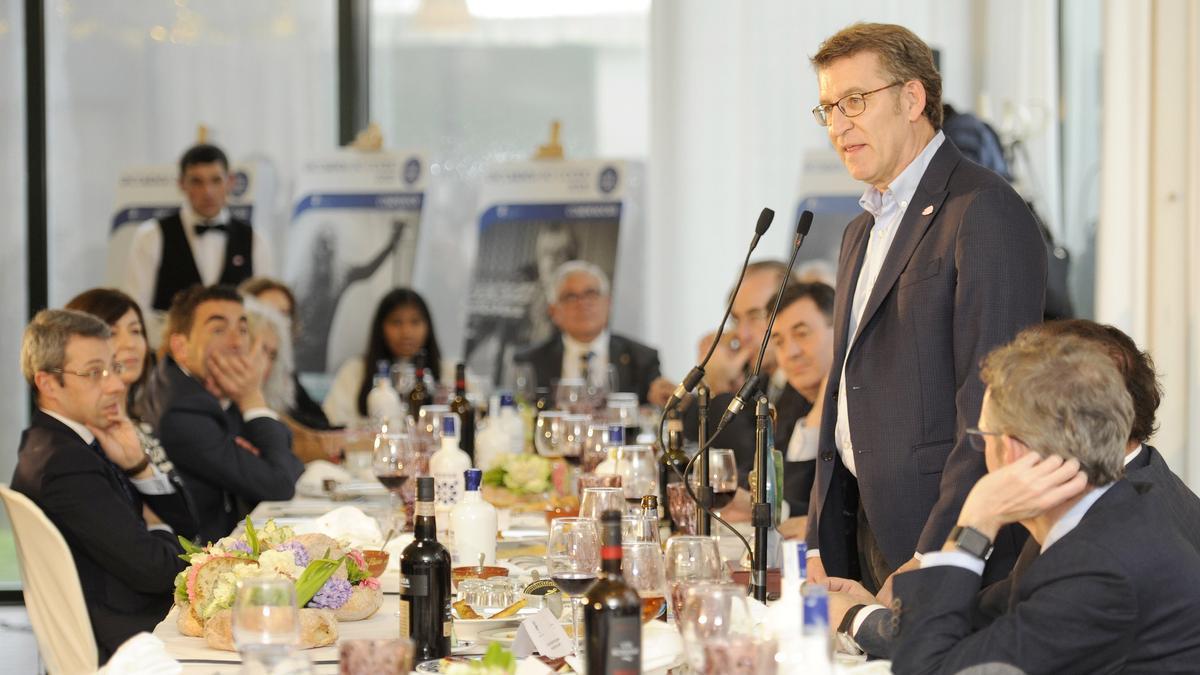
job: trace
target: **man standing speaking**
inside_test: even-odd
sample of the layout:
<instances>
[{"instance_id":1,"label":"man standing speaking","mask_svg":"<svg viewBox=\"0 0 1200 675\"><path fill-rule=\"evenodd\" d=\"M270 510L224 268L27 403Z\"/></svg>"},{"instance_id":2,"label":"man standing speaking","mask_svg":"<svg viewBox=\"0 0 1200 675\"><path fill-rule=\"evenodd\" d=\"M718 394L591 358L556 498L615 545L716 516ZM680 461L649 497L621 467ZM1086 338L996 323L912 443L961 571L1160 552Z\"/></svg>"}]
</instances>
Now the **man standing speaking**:
<instances>
[{"instance_id":1,"label":"man standing speaking","mask_svg":"<svg viewBox=\"0 0 1200 675\"><path fill-rule=\"evenodd\" d=\"M984 389L978 373L982 357L1042 317L1046 270L1045 252L1039 229L1023 200L1001 177L965 159L942 132L941 80L928 45L901 26L859 23L828 38L811 60L818 74L820 103L812 110L852 177L868 185L859 202L865 212L848 224L840 248L834 323L834 362L825 393L815 480L808 521L809 575L861 578L868 589L879 592L896 570L913 568L922 552L942 548L968 491L985 472L984 458L966 441L964 429L977 423ZM1019 550L1016 531L1000 535L988 577L1003 578Z\"/></svg>"}]
</instances>

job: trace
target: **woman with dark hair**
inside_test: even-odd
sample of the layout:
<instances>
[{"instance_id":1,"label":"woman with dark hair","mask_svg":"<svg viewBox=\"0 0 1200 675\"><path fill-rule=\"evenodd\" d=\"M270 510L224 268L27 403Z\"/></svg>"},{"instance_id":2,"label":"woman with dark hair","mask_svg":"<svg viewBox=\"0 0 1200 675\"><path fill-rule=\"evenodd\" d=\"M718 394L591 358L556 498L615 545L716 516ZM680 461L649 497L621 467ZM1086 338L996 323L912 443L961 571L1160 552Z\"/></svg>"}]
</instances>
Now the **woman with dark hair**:
<instances>
[{"instance_id":1,"label":"woman with dark hair","mask_svg":"<svg viewBox=\"0 0 1200 675\"><path fill-rule=\"evenodd\" d=\"M99 318L111 327L115 361L123 368L120 377L127 388L127 397L121 413L130 417L143 449L161 472L169 476L173 483L178 481L172 464L154 433L152 425L156 417L149 404L151 396L147 396L146 385L154 366L154 358L149 346L142 310L133 298L120 290L108 288L95 288L81 293L67 303L65 308L85 312Z\"/></svg>"},{"instance_id":2,"label":"woman with dark hair","mask_svg":"<svg viewBox=\"0 0 1200 675\"><path fill-rule=\"evenodd\" d=\"M435 380L440 380L440 365L441 355L435 335L432 318L426 302L416 291L406 288L397 288L389 292L380 302L372 319L366 352L363 357L350 359L339 370L322 407L332 424L349 425L365 421L367 417L366 398L373 385L373 374L378 361L383 360L392 364L420 362L431 371Z\"/></svg>"}]
</instances>

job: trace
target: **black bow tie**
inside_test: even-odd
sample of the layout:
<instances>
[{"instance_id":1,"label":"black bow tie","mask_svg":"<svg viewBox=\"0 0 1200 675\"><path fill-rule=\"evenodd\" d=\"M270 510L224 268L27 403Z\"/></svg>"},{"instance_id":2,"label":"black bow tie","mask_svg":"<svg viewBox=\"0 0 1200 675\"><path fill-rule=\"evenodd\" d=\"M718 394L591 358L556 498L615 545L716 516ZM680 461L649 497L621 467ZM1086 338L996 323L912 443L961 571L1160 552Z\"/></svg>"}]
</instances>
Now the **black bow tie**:
<instances>
[{"instance_id":1,"label":"black bow tie","mask_svg":"<svg viewBox=\"0 0 1200 675\"><path fill-rule=\"evenodd\" d=\"M199 236L203 236L206 232L213 231L228 232L229 226L223 223L200 223L195 226L195 233Z\"/></svg>"}]
</instances>

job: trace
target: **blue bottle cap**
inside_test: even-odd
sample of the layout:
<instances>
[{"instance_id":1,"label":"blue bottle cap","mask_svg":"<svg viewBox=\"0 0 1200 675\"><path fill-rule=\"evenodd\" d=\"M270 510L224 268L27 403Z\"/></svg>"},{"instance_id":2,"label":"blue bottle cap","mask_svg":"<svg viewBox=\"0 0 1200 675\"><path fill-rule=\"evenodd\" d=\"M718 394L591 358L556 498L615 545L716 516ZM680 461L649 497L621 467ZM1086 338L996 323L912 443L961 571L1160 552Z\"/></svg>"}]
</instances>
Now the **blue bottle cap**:
<instances>
[{"instance_id":1,"label":"blue bottle cap","mask_svg":"<svg viewBox=\"0 0 1200 675\"><path fill-rule=\"evenodd\" d=\"M625 427L620 424L610 424L609 428L608 439L609 444L623 445L625 441Z\"/></svg>"},{"instance_id":2,"label":"blue bottle cap","mask_svg":"<svg viewBox=\"0 0 1200 675\"><path fill-rule=\"evenodd\" d=\"M454 414L447 414L442 419L442 431L443 437L447 437L458 438L458 417Z\"/></svg>"},{"instance_id":3,"label":"blue bottle cap","mask_svg":"<svg viewBox=\"0 0 1200 675\"><path fill-rule=\"evenodd\" d=\"M515 402L514 398L512 394L508 392L500 393L500 407L515 407Z\"/></svg>"},{"instance_id":4,"label":"blue bottle cap","mask_svg":"<svg viewBox=\"0 0 1200 675\"><path fill-rule=\"evenodd\" d=\"M480 487L482 479L482 470L477 468L472 468L464 471L465 487L465 491L478 491Z\"/></svg>"},{"instance_id":5,"label":"blue bottle cap","mask_svg":"<svg viewBox=\"0 0 1200 675\"><path fill-rule=\"evenodd\" d=\"M383 377L390 377L390 365L388 361L381 359L376 362L376 375Z\"/></svg>"}]
</instances>

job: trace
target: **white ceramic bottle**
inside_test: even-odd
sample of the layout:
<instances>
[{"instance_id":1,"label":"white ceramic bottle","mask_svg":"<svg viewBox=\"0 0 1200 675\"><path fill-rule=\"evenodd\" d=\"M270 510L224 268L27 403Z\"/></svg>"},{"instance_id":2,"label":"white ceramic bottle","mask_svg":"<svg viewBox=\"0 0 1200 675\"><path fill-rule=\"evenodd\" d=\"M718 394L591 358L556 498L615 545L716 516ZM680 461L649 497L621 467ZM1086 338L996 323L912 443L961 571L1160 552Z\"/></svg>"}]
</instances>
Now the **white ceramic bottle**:
<instances>
[{"instance_id":1,"label":"white ceramic bottle","mask_svg":"<svg viewBox=\"0 0 1200 675\"><path fill-rule=\"evenodd\" d=\"M495 564L497 541L497 512L494 506L483 499L480 489L482 478L482 470L475 468L464 471L464 494L450 512L450 530L451 553L455 564L472 565L479 564L481 553L483 556L483 564Z\"/></svg>"},{"instance_id":2,"label":"white ceramic bottle","mask_svg":"<svg viewBox=\"0 0 1200 675\"><path fill-rule=\"evenodd\" d=\"M434 479L436 496L435 503L435 514L439 537L449 533L450 511L460 499L464 491L464 472L471 468L471 460L469 455L459 447L458 424L457 415L447 414L442 419L442 432L441 448L429 458L429 473Z\"/></svg>"}]
</instances>

